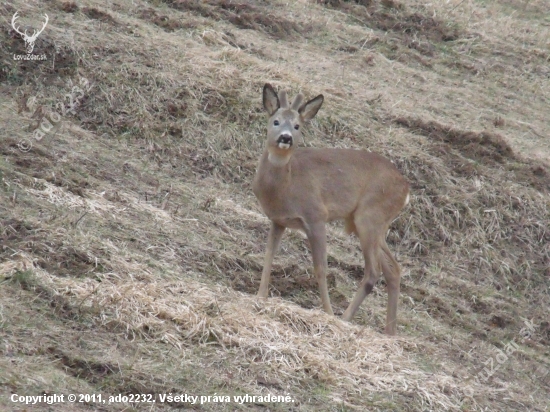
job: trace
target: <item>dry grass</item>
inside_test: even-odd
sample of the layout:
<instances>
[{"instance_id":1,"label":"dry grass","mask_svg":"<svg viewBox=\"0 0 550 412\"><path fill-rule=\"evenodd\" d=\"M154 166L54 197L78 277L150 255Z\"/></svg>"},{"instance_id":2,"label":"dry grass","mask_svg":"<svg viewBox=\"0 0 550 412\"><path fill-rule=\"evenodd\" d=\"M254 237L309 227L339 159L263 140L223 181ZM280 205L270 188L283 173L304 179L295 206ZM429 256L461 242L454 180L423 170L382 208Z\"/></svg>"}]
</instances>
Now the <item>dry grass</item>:
<instances>
[{"instance_id":1,"label":"dry grass","mask_svg":"<svg viewBox=\"0 0 550 412\"><path fill-rule=\"evenodd\" d=\"M23 41L11 32L0 32L1 128L0 149L0 351L0 406L12 410L25 410L7 400L10 393L185 393L197 395L291 394L294 404L205 404L195 410L491 410L548 410L548 378L541 378L542 368L549 369L550 161L548 109L549 25L544 1L438 2L430 5L417 1L298 1L294 2L226 1L121 1L111 4L88 0L82 2L54 1L39 7L51 20L34 47L50 59L45 62L15 62L11 55L23 52ZM395 162L413 186L411 206L394 222L387 239L404 268L397 340L382 335L387 295L382 286L376 288L351 324L322 314L304 237L297 232L286 235L274 269L271 300L256 301L268 223L251 194L250 183L263 143L264 121L259 94L265 82L308 94L324 93L327 102L305 136L307 146L360 147L381 152ZM362 274L362 259L357 240L346 236L337 224L329 226L329 291L336 314L344 311ZM19 148L82 76L93 84L78 108L26 153ZM489 380L475 383L477 373L512 339L520 344ZM16 10L33 25L35 10L23 1L0 5L5 27ZM108 410L166 410L184 405L111 405ZM526 318L536 326L531 337L522 332ZM91 409L93 405L65 405L60 410Z\"/></svg>"}]
</instances>

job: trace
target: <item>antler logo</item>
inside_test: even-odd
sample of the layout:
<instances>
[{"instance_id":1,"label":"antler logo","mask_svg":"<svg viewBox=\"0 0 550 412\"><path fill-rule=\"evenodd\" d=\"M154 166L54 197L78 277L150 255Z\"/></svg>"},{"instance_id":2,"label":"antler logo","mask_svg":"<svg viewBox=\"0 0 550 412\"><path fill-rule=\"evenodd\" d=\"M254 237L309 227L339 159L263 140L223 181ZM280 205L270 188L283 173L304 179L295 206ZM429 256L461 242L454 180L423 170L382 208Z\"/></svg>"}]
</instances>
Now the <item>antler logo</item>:
<instances>
[{"instance_id":1,"label":"antler logo","mask_svg":"<svg viewBox=\"0 0 550 412\"><path fill-rule=\"evenodd\" d=\"M33 51L37 37L38 37L47 25L49 19L47 14L45 14L45 21L42 27L39 31L34 30L33 34L31 36L27 35L27 29L23 34L16 25L16 21L19 17L17 11L13 16L11 21L13 29L19 34L20 34L25 42L27 54L31 54Z\"/></svg>"}]
</instances>

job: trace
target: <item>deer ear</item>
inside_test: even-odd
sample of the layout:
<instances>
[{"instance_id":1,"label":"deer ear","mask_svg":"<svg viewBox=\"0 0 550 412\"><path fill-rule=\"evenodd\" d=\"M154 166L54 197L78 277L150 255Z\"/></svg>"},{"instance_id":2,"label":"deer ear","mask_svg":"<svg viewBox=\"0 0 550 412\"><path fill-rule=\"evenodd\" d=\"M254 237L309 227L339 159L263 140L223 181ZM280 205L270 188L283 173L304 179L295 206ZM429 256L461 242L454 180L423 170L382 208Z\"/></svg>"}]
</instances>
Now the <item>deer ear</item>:
<instances>
[{"instance_id":1,"label":"deer ear","mask_svg":"<svg viewBox=\"0 0 550 412\"><path fill-rule=\"evenodd\" d=\"M298 110L302 118L305 122L309 121L314 118L317 113L321 107L324 101L324 95L319 95L302 105Z\"/></svg>"},{"instance_id":2,"label":"deer ear","mask_svg":"<svg viewBox=\"0 0 550 412\"><path fill-rule=\"evenodd\" d=\"M263 104L264 108L270 116L274 114L280 107L280 102L277 94L271 85L266 83L263 89Z\"/></svg>"}]
</instances>

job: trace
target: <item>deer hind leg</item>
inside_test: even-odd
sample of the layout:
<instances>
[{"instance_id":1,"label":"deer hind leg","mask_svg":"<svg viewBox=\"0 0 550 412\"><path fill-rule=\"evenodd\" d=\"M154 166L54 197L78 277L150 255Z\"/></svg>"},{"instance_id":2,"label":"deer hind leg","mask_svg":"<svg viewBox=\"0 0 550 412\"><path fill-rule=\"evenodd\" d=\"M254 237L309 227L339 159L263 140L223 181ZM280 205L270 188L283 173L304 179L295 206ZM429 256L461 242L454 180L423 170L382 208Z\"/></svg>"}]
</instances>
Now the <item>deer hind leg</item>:
<instances>
[{"instance_id":1,"label":"deer hind leg","mask_svg":"<svg viewBox=\"0 0 550 412\"><path fill-rule=\"evenodd\" d=\"M371 293L381 274L380 259L381 251L379 241L380 237L376 230L379 225L375 224L367 214L355 219L355 229L360 241L365 261L364 277L360 283L357 291L348 307L343 315L343 320L350 321L367 295Z\"/></svg>"},{"instance_id":2,"label":"deer hind leg","mask_svg":"<svg viewBox=\"0 0 550 412\"><path fill-rule=\"evenodd\" d=\"M382 271L387 284L388 296L388 300L386 324L385 333L389 335L396 335L396 324L398 300L400 291L400 283L401 271L398 263L393 256L388 247L385 240L383 240L381 246L383 252L381 258Z\"/></svg>"},{"instance_id":3,"label":"deer hind leg","mask_svg":"<svg viewBox=\"0 0 550 412\"><path fill-rule=\"evenodd\" d=\"M283 234L286 228L273 222L272 222L268 237L265 259L264 264L258 296L264 298L268 298L268 292L273 259L275 254L277 251Z\"/></svg>"}]
</instances>

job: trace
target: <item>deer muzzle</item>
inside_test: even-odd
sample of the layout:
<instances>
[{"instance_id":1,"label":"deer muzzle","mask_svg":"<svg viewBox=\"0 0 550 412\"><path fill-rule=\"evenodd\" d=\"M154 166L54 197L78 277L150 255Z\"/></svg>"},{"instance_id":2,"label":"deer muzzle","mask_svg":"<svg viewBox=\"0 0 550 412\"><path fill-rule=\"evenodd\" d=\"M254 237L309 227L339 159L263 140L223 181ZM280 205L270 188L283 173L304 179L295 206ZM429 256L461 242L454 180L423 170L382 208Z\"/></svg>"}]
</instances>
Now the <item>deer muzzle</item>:
<instances>
[{"instance_id":1,"label":"deer muzzle","mask_svg":"<svg viewBox=\"0 0 550 412\"><path fill-rule=\"evenodd\" d=\"M292 146L293 142L292 135L288 134L281 134L277 140L277 146L282 149L288 149Z\"/></svg>"}]
</instances>

